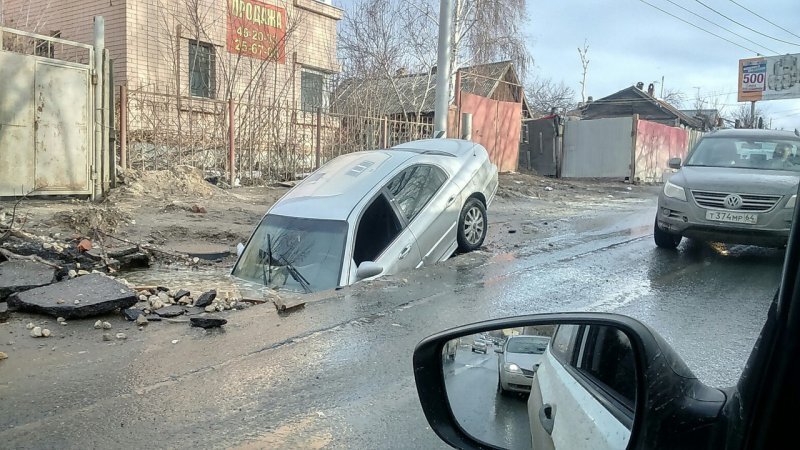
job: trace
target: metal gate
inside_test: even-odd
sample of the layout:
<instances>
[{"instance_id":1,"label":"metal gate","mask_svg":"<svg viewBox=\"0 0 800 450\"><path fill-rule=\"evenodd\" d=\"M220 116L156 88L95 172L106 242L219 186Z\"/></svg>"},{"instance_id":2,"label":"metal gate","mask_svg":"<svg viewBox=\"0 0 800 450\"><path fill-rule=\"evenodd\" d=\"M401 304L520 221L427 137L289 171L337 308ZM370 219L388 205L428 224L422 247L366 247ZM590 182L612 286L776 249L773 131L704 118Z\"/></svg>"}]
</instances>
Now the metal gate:
<instances>
[{"instance_id":1,"label":"metal gate","mask_svg":"<svg viewBox=\"0 0 800 450\"><path fill-rule=\"evenodd\" d=\"M630 117L567 121L565 125L563 155L562 178L616 178L623 179L631 176L633 152L633 124L635 119Z\"/></svg>"},{"instance_id":2,"label":"metal gate","mask_svg":"<svg viewBox=\"0 0 800 450\"><path fill-rule=\"evenodd\" d=\"M519 161L519 167L534 171L540 175L554 177L559 175L559 167L561 159L561 138L559 134L560 123L558 115L546 118L523 121L523 138L520 144Z\"/></svg>"},{"instance_id":3,"label":"metal gate","mask_svg":"<svg viewBox=\"0 0 800 450\"><path fill-rule=\"evenodd\" d=\"M95 194L92 179L95 146L92 137L95 131L94 124L102 121L95 120L93 75L95 62L93 46L0 27L0 196L36 195Z\"/></svg>"}]
</instances>

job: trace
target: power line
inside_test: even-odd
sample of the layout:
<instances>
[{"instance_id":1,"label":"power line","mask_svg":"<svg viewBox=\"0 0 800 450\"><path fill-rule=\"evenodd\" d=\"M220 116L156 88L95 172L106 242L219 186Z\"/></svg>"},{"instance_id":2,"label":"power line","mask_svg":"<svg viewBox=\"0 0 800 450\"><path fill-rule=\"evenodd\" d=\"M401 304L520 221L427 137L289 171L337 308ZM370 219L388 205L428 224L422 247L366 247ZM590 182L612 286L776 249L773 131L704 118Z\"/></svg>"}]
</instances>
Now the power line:
<instances>
[{"instance_id":1,"label":"power line","mask_svg":"<svg viewBox=\"0 0 800 450\"><path fill-rule=\"evenodd\" d=\"M800 44L784 40L767 35L763 33L745 25L725 15L711 7L699 0L694 0L698 3L715 13L740 26L756 33L763 36L774 40L780 42L796 46L800 46Z\"/></svg>"},{"instance_id":2,"label":"power line","mask_svg":"<svg viewBox=\"0 0 800 450\"><path fill-rule=\"evenodd\" d=\"M667 0L668 2L689 13L709 23L722 29L743 39L764 49L772 53L779 53L769 48L731 30L710 20L703 16L698 14L671 0Z\"/></svg>"},{"instance_id":3,"label":"power line","mask_svg":"<svg viewBox=\"0 0 800 450\"><path fill-rule=\"evenodd\" d=\"M737 43L717 34L707 30L680 17L673 14L650 3L644 0L638 0L641 2L668 15L704 32L712 35L718 38L726 41L736 46L756 54L760 54L760 52L756 51L744 46Z\"/></svg>"},{"instance_id":4,"label":"power line","mask_svg":"<svg viewBox=\"0 0 800 450\"><path fill-rule=\"evenodd\" d=\"M800 36L785 28L784 28L768 19L764 17L742 5L734 0L730 0L730 1L743 9L760 18L770 24L775 26L780 29L796 37L800 38Z\"/></svg>"}]
</instances>

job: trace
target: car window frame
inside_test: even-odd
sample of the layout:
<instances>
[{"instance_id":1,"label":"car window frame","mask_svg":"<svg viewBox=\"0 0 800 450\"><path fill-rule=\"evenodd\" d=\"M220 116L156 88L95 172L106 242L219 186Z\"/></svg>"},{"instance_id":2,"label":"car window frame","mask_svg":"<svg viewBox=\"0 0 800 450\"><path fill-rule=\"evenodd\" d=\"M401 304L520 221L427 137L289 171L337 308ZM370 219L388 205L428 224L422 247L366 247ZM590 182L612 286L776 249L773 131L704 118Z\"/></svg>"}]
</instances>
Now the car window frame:
<instances>
[{"instance_id":1,"label":"car window frame","mask_svg":"<svg viewBox=\"0 0 800 450\"><path fill-rule=\"evenodd\" d=\"M583 333L584 326L579 324L570 337L568 347L568 351L564 354L559 353L561 352L554 351L554 343L562 330L564 330L564 325L560 325L554 334L548 346L550 352L557 361L562 364L562 366L572 365L576 357L575 344L577 337Z\"/></svg>"},{"instance_id":2,"label":"car window frame","mask_svg":"<svg viewBox=\"0 0 800 450\"><path fill-rule=\"evenodd\" d=\"M628 429L632 431L635 415L636 403L637 399L635 397L633 405L629 405L613 395L616 391L612 388L584 371L578 367L579 363L583 358L583 354L591 348L591 343L588 341L592 334L592 330L598 326L590 325L588 326L582 326L577 334L580 338L579 352L576 352L573 345L571 362L565 363L559 359L559 361L568 373L613 416Z\"/></svg>"},{"instance_id":3,"label":"car window frame","mask_svg":"<svg viewBox=\"0 0 800 450\"><path fill-rule=\"evenodd\" d=\"M395 208L400 217L404 220L407 225L414 221L420 214L419 213L441 192L443 188L450 180L450 176L448 172L438 165L430 162L417 162L404 167L390 177L388 182L385 183L381 190L385 192L390 202ZM444 180L431 195L421 206L418 212L410 218L406 218L395 197L388 189L388 185L393 182L395 178L404 172L418 166L428 166L444 175Z\"/></svg>"},{"instance_id":4,"label":"car window frame","mask_svg":"<svg viewBox=\"0 0 800 450\"><path fill-rule=\"evenodd\" d=\"M400 231L373 260L378 260L385 253L388 248L392 246L408 227L408 223L396 204L392 201L384 186L369 198L364 207L360 209L354 223L350 248L349 247L350 265L354 264L353 256L355 252L355 247L358 235L358 230L361 225L361 221L366 210L381 196L385 197L400 224ZM356 270L358 266L356 263Z\"/></svg>"}]
</instances>

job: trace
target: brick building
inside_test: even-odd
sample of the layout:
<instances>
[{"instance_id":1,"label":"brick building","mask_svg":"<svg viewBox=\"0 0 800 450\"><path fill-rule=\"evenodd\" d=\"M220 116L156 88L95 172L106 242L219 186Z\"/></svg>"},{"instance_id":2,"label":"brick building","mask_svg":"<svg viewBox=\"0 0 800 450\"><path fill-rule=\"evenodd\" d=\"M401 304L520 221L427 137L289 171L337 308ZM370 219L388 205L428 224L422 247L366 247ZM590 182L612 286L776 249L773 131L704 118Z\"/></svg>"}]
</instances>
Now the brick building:
<instances>
[{"instance_id":1,"label":"brick building","mask_svg":"<svg viewBox=\"0 0 800 450\"><path fill-rule=\"evenodd\" d=\"M127 85L130 91L143 90L188 98L248 101L285 100L299 108L309 109L326 104L326 78L340 69L336 59L336 25L343 11L324 2L312 0L79 0L44 2L31 2L27 0L6 0L0 3L0 17L5 26L85 43L92 43L92 17L99 15L105 17L105 42L113 62L114 85Z\"/></svg>"}]
</instances>

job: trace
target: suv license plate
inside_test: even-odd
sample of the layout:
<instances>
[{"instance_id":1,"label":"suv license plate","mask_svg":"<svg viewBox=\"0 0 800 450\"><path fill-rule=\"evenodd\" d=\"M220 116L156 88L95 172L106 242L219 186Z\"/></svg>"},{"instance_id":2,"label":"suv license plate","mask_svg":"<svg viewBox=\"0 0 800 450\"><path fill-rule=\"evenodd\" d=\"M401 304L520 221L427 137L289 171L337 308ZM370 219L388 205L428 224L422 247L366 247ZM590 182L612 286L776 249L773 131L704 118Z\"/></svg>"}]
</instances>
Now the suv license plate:
<instances>
[{"instance_id":1,"label":"suv license plate","mask_svg":"<svg viewBox=\"0 0 800 450\"><path fill-rule=\"evenodd\" d=\"M708 220L724 222L748 224L756 224L757 222L758 215L750 213L742 213L722 211L706 211L706 219Z\"/></svg>"}]
</instances>

